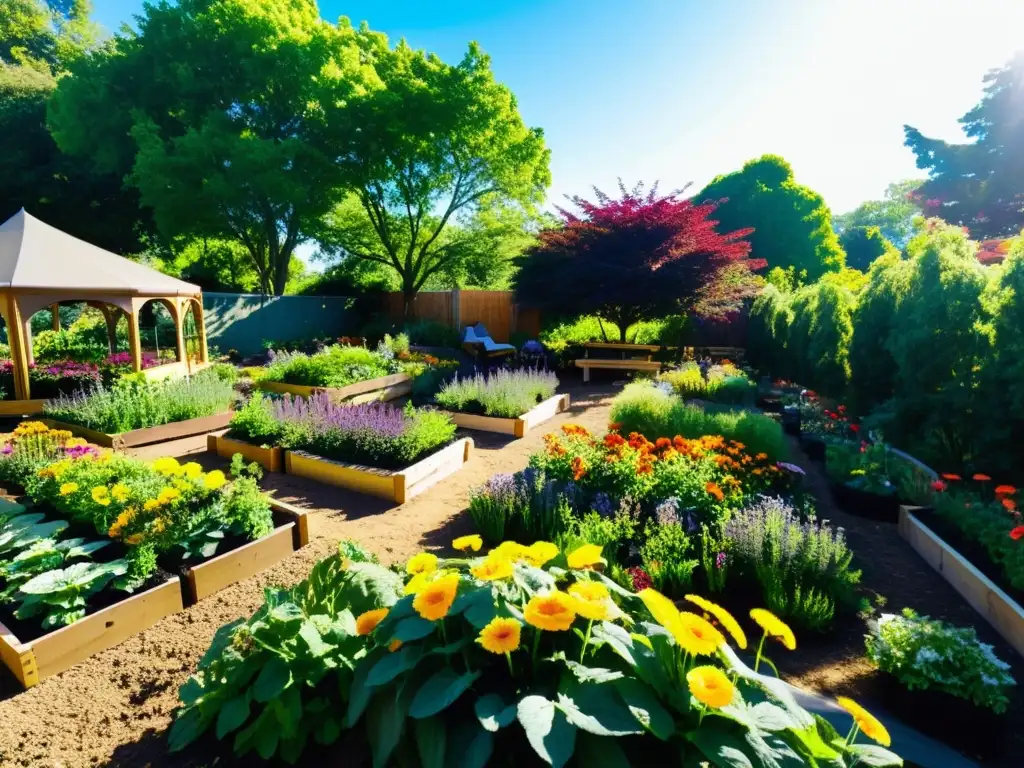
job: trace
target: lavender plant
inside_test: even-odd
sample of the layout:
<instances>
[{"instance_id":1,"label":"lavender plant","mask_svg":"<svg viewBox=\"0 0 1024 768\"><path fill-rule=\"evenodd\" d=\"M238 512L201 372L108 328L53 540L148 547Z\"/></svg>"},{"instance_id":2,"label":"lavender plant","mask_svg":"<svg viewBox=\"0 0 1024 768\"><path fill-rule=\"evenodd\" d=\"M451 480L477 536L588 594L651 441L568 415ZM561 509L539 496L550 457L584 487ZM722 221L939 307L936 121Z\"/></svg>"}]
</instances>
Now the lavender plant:
<instances>
[{"instance_id":1,"label":"lavender plant","mask_svg":"<svg viewBox=\"0 0 1024 768\"><path fill-rule=\"evenodd\" d=\"M827 520L819 521L812 516L804 518L788 503L777 497L762 497L752 505L734 515L725 526L730 566L743 578L755 581L760 588L762 598L771 611L807 629L822 631L830 626L838 607L851 608L856 606L855 590L862 572L851 567L853 555L847 545L843 529L830 526Z\"/></svg>"},{"instance_id":2,"label":"lavender plant","mask_svg":"<svg viewBox=\"0 0 1024 768\"><path fill-rule=\"evenodd\" d=\"M499 370L487 376L479 374L471 378L457 379L443 386L434 399L440 406L449 410L505 418L513 418L523 415L539 403L553 396L559 383L554 373L546 371L526 370Z\"/></svg>"},{"instance_id":3,"label":"lavender plant","mask_svg":"<svg viewBox=\"0 0 1024 768\"><path fill-rule=\"evenodd\" d=\"M547 477L543 471L531 468L513 474L495 474L482 487L472 490L469 509L470 514L481 536L489 543L496 544L504 540L514 540L526 543L540 540L555 541L565 532L568 520L575 514L579 501L577 488L573 482L566 483Z\"/></svg>"}]
</instances>

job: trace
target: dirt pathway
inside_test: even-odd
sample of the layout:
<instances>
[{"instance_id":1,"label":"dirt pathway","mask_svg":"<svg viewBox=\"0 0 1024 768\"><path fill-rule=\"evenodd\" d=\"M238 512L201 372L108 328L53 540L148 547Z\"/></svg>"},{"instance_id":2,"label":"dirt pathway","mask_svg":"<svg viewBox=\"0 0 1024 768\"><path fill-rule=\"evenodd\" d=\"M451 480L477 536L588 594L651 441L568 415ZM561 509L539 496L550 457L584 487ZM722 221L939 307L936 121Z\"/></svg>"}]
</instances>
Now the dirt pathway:
<instances>
[{"instance_id":1,"label":"dirt pathway","mask_svg":"<svg viewBox=\"0 0 1024 768\"><path fill-rule=\"evenodd\" d=\"M453 537L472 531L468 520L460 513L466 508L470 490L497 472L513 472L526 466L529 455L541 448L543 434L570 420L597 431L606 427L613 387L597 385L570 390L572 408L519 440L478 432L471 434L477 444L467 467L397 509L380 500L285 475L269 475L263 484L280 498L311 511L311 543L278 565L229 588L176 615L169 617L116 647L99 654L23 693L4 668L0 676L0 766L41 766L67 768L113 764L125 766L184 765L181 760L167 757L165 735L177 702L177 690L193 670L220 625L251 614L261 604L264 586L293 584L305 577L314 563L330 553L340 538L354 538L387 563L403 560L421 549L447 547ZM207 455L201 461L216 464L218 460Z\"/></svg>"}]
</instances>

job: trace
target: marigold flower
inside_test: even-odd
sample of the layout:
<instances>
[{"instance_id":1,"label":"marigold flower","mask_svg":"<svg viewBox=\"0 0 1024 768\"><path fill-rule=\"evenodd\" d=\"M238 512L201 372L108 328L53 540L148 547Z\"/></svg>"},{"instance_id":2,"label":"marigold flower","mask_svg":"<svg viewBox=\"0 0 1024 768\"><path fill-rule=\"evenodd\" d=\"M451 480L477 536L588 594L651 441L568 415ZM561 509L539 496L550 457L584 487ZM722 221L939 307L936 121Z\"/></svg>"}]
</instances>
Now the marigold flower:
<instances>
[{"instance_id":1,"label":"marigold flower","mask_svg":"<svg viewBox=\"0 0 1024 768\"><path fill-rule=\"evenodd\" d=\"M525 555L525 559L532 565L539 568L559 554L559 549L555 544L543 541L538 541L526 548Z\"/></svg>"},{"instance_id":2,"label":"marigold flower","mask_svg":"<svg viewBox=\"0 0 1024 768\"><path fill-rule=\"evenodd\" d=\"M707 482L705 488L706 492L720 502L724 500L724 493L717 483L713 482Z\"/></svg>"},{"instance_id":3,"label":"marigold flower","mask_svg":"<svg viewBox=\"0 0 1024 768\"><path fill-rule=\"evenodd\" d=\"M617 432L621 430L622 424L618 422L611 422L608 426L608 430L612 432Z\"/></svg>"},{"instance_id":4,"label":"marigold flower","mask_svg":"<svg viewBox=\"0 0 1024 768\"><path fill-rule=\"evenodd\" d=\"M780 619L766 609L755 608L750 611L750 616L764 631L768 636L776 638L789 650L796 650L796 639L790 627Z\"/></svg>"},{"instance_id":5,"label":"marigold flower","mask_svg":"<svg viewBox=\"0 0 1024 768\"><path fill-rule=\"evenodd\" d=\"M362 636L369 635L388 614L388 608L381 608L364 612L356 618L356 634Z\"/></svg>"},{"instance_id":6,"label":"marigold flower","mask_svg":"<svg viewBox=\"0 0 1024 768\"><path fill-rule=\"evenodd\" d=\"M203 483L204 487L209 490L217 490L227 483L226 477L221 470L213 470L205 475Z\"/></svg>"},{"instance_id":7,"label":"marigold flower","mask_svg":"<svg viewBox=\"0 0 1024 768\"><path fill-rule=\"evenodd\" d=\"M724 608L698 595L686 595L685 599L697 605L719 622L732 638L740 649L745 649L747 645L747 640L744 632L735 618Z\"/></svg>"},{"instance_id":8,"label":"marigold flower","mask_svg":"<svg viewBox=\"0 0 1024 768\"><path fill-rule=\"evenodd\" d=\"M110 489L111 496L117 501L121 503L125 502L128 498L130 494L130 490L128 486L122 483L117 483Z\"/></svg>"},{"instance_id":9,"label":"marigold flower","mask_svg":"<svg viewBox=\"0 0 1024 768\"><path fill-rule=\"evenodd\" d=\"M500 557L495 557L493 554L477 565L470 568L470 572L474 577L483 581L492 581L505 579L513 576L513 564L507 559Z\"/></svg>"},{"instance_id":10,"label":"marigold flower","mask_svg":"<svg viewBox=\"0 0 1024 768\"><path fill-rule=\"evenodd\" d=\"M934 480L930 485L931 489L937 492L941 492L945 491L948 487L946 483L941 480Z\"/></svg>"},{"instance_id":11,"label":"marigold flower","mask_svg":"<svg viewBox=\"0 0 1024 768\"><path fill-rule=\"evenodd\" d=\"M459 551L464 551L471 550L477 553L481 549L483 544L482 539L479 535L474 534L456 538L452 543L453 548Z\"/></svg>"},{"instance_id":12,"label":"marigold flower","mask_svg":"<svg viewBox=\"0 0 1024 768\"><path fill-rule=\"evenodd\" d=\"M586 475L587 468L585 462L581 456L575 456L571 462L571 467L574 481L578 481Z\"/></svg>"},{"instance_id":13,"label":"marigold flower","mask_svg":"<svg viewBox=\"0 0 1024 768\"><path fill-rule=\"evenodd\" d=\"M1024 537L1024 525L1018 526L1012 529L1009 533L1010 538L1016 541Z\"/></svg>"},{"instance_id":14,"label":"marigold flower","mask_svg":"<svg viewBox=\"0 0 1024 768\"><path fill-rule=\"evenodd\" d=\"M422 618L432 621L442 619L447 615L456 596L459 580L458 574L450 574L441 577L431 582L418 592L413 602L413 607Z\"/></svg>"},{"instance_id":15,"label":"marigold flower","mask_svg":"<svg viewBox=\"0 0 1024 768\"><path fill-rule=\"evenodd\" d=\"M1014 486L1003 484L1005 485L1000 485L995 488L995 493L1000 496L1011 495L1015 494L1017 490Z\"/></svg>"},{"instance_id":16,"label":"marigold flower","mask_svg":"<svg viewBox=\"0 0 1024 768\"><path fill-rule=\"evenodd\" d=\"M885 747L889 747L891 743L890 735L881 722L853 700L846 697L838 697L837 702L843 709L850 713L860 730L867 736Z\"/></svg>"},{"instance_id":17,"label":"marigold flower","mask_svg":"<svg viewBox=\"0 0 1024 768\"><path fill-rule=\"evenodd\" d=\"M181 468L179 463L174 457L162 457L153 461L151 465L153 469L161 474L168 475L174 474Z\"/></svg>"},{"instance_id":18,"label":"marigold flower","mask_svg":"<svg viewBox=\"0 0 1024 768\"><path fill-rule=\"evenodd\" d=\"M505 654L516 650L520 646L522 624L514 618L495 617L480 632L476 640L485 650L495 654Z\"/></svg>"},{"instance_id":19,"label":"marigold flower","mask_svg":"<svg viewBox=\"0 0 1024 768\"><path fill-rule=\"evenodd\" d=\"M73 482L69 482L61 485L59 491L61 496L68 496L74 493L79 489L79 485Z\"/></svg>"},{"instance_id":20,"label":"marigold flower","mask_svg":"<svg viewBox=\"0 0 1024 768\"><path fill-rule=\"evenodd\" d=\"M992 478L986 474L980 473L975 473L972 477L973 481L985 482L989 482Z\"/></svg>"},{"instance_id":21,"label":"marigold flower","mask_svg":"<svg viewBox=\"0 0 1024 768\"><path fill-rule=\"evenodd\" d=\"M569 587L568 592L575 600L575 609L577 614L588 620L599 621L605 620L609 614L609 601L610 597L608 589L598 582L577 582Z\"/></svg>"},{"instance_id":22,"label":"marigold flower","mask_svg":"<svg viewBox=\"0 0 1024 768\"><path fill-rule=\"evenodd\" d=\"M940 476L946 480L953 482L963 480L959 475L952 473L944 473Z\"/></svg>"},{"instance_id":23,"label":"marigold flower","mask_svg":"<svg viewBox=\"0 0 1024 768\"><path fill-rule=\"evenodd\" d=\"M710 655L716 652L718 648L725 644L725 639L719 630L702 617L690 612L679 612L678 631L673 633L678 644L688 653L692 655Z\"/></svg>"},{"instance_id":24,"label":"marigold flower","mask_svg":"<svg viewBox=\"0 0 1024 768\"><path fill-rule=\"evenodd\" d=\"M764 452L760 452L756 454L754 458L758 461L764 461L768 459L768 455Z\"/></svg>"},{"instance_id":25,"label":"marigold flower","mask_svg":"<svg viewBox=\"0 0 1024 768\"><path fill-rule=\"evenodd\" d=\"M1014 511L1017 505L1012 499L1006 498L1002 498L1001 501L1002 506L1008 511Z\"/></svg>"},{"instance_id":26,"label":"marigold flower","mask_svg":"<svg viewBox=\"0 0 1024 768\"><path fill-rule=\"evenodd\" d=\"M689 689L692 695L704 705L714 708L721 708L731 703L735 694L735 687L728 677L720 668L708 665L696 667L690 670L686 677Z\"/></svg>"},{"instance_id":27,"label":"marigold flower","mask_svg":"<svg viewBox=\"0 0 1024 768\"><path fill-rule=\"evenodd\" d=\"M129 536L125 541L128 545L136 545L142 542L144 536L140 533Z\"/></svg>"},{"instance_id":28,"label":"marigold flower","mask_svg":"<svg viewBox=\"0 0 1024 768\"><path fill-rule=\"evenodd\" d=\"M604 560L601 555L602 547L591 544L584 544L567 555L567 562L570 569L577 570L591 568L596 565L604 563Z\"/></svg>"},{"instance_id":29,"label":"marigold flower","mask_svg":"<svg viewBox=\"0 0 1024 768\"><path fill-rule=\"evenodd\" d=\"M437 568L438 560L437 556L431 553L424 552L413 556L407 563L406 568L406 572L411 575L434 572Z\"/></svg>"},{"instance_id":30,"label":"marigold flower","mask_svg":"<svg viewBox=\"0 0 1024 768\"><path fill-rule=\"evenodd\" d=\"M567 423L562 425L561 429L564 434L568 436L575 436L588 437L590 434L586 428L580 425L572 423Z\"/></svg>"},{"instance_id":31,"label":"marigold flower","mask_svg":"<svg viewBox=\"0 0 1024 768\"><path fill-rule=\"evenodd\" d=\"M91 494L93 500L100 505L106 506L110 504L109 490L104 486L97 486L92 489Z\"/></svg>"},{"instance_id":32,"label":"marigold flower","mask_svg":"<svg viewBox=\"0 0 1024 768\"><path fill-rule=\"evenodd\" d=\"M524 611L524 617L526 622L537 628L547 631L564 631L570 628L576 616L576 601L566 593L557 590L544 595L536 595L529 600Z\"/></svg>"},{"instance_id":33,"label":"marigold flower","mask_svg":"<svg viewBox=\"0 0 1024 768\"><path fill-rule=\"evenodd\" d=\"M849 427L850 430L855 433L859 432L860 428L860 426L856 424L850 424Z\"/></svg>"},{"instance_id":34,"label":"marigold flower","mask_svg":"<svg viewBox=\"0 0 1024 768\"><path fill-rule=\"evenodd\" d=\"M616 448L625 444L626 442L622 436L616 433L609 433L604 438L603 443L604 447L609 449Z\"/></svg>"},{"instance_id":35,"label":"marigold flower","mask_svg":"<svg viewBox=\"0 0 1024 768\"><path fill-rule=\"evenodd\" d=\"M202 474L202 466L195 462L187 462L182 468L185 477L192 479L198 479Z\"/></svg>"},{"instance_id":36,"label":"marigold flower","mask_svg":"<svg viewBox=\"0 0 1024 768\"><path fill-rule=\"evenodd\" d=\"M160 506L160 502L155 499L150 499L144 502L143 507L145 511L151 511L155 509Z\"/></svg>"},{"instance_id":37,"label":"marigold flower","mask_svg":"<svg viewBox=\"0 0 1024 768\"><path fill-rule=\"evenodd\" d=\"M158 504L163 505L170 503L181 497L181 491L176 488L170 487L165 487L158 493L157 500Z\"/></svg>"}]
</instances>

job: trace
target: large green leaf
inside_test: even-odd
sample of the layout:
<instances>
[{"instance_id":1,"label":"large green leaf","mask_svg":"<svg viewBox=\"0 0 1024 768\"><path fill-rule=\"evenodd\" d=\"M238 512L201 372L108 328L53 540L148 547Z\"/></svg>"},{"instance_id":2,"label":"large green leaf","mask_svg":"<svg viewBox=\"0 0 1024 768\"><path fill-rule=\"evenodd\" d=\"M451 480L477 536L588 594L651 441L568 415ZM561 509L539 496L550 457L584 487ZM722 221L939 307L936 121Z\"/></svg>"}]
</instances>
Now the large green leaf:
<instances>
[{"instance_id":1,"label":"large green leaf","mask_svg":"<svg viewBox=\"0 0 1024 768\"><path fill-rule=\"evenodd\" d=\"M595 684L580 684L572 687L570 693L559 692L556 705L572 725L594 735L615 737L640 734L645 732L629 709L620 699L612 687Z\"/></svg>"},{"instance_id":2,"label":"large green leaf","mask_svg":"<svg viewBox=\"0 0 1024 768\"><path fill-rule=\"evenodd\" d=\"M554 702L537 695L529 695L519 701L517 709L517 717L525 732L529 742L539 757L554 768L561 768L572 756L575 746L576 728L570 724L563 713L559 711Z\"/></svg>"},{"instance_id":3,"label":"large green leaf","mask_svg":"<svg viewBox=\"0 0 1024 768\"><path fill-rule=\"evenodd\" d=\"M447 749L446 768L483 768L488 765L494 750L494 738L492 733L482 729L471 721L465 720L460 722L454 727L452 736L448 741L449 745Z\"/></svg>"},{"instance_id":4,"label":"large green leaf","mask_svg":"<svg viewBox=\"0 0 1024 768\"><path fill-rule=\"evenodd\" d=\"M250 715L250 704L248 696L243 694L226 702L219 712L216 725L216 737L220 739L240 727Z\"/></svg>"},{"instance_id":5,"label":"large green leaf","mask_svg":"<svg viewBox=\"0 0 1024 768\"><path fill-rule=\"evenodd\" d=\"M880 746L871 744L854 744L849 747L849 752L857 757L857 765L871 766L869 768L887 768L891 766L903 766L903 761L897 755Z\"/></svg>"},{"instance_id":6,"label":"large green leaf","mask_svg":"<svg viewBox=\"0 0 1024 768\"><path fill-rule=\"evenodd\" d=\"M481 675L480 671L468 672L461 675L457 673L450 667L444 667L427 679L416 693L409 708L409 716L415 718L426 718L441 712L453 704L472 684Z\"/></svg>"},{"instance_id":7,"label":"large green leaf","mask_svg":"<svg viewBox=\"0 0 1024 768\"><path fill-rule=\"evenodd\" d=\"M675 723L672 715L659 701L654 691L642 681L628 677L614 682L614 686L632 714L641 725L661 740L668 740L675 731Z\"/></svg>"},{"instance_id":8,"label":"large green leaf","mask_svg":"<svg viewBox=\"0 0 1024 768\"><path fill-rule=\"evenodd\" d=\"M530 595L554 590L556 586L555 578L545 570L521 563L517 563L514 568L513 581Z\"/></svg>"},{"instance_id":9,"label":"large green leaf","mask_svg":"<svg viewBox=\"0 0 1024 768\"><path fill-rule=\"evenodd\" d=\"M482 727L487 731L496 732L512 723L516 718L516 704L508 704L497 694L491 693L478 698L474 705L474 711Z\"/></svg>"},{"instance_id":10,"label":"large green leaf","mask_svg":"<svg viewBox=\"0 0 1024 768\"><path fill-rule=\"evenodd\" d=\"M268 614L268 618L275 621L287 624L301 621L305 618L305 614L299 606L292 602L286 602L277 605L272 608Z\"/></svg>"},{"instance_id":11,"label":"large green leaf","mask_svg":"<svg viewBox=\"0 0 1024 768\"><path fill-rule=\"evenodd\" d=\"M710 763L718 768L756 768L745 752L742 737L735 733L733 729L727 728L724 723L715 719L706 718L695 731L689 732L688 737L708 759ZM768 768L758 764L757 768Z\"/></svg>"},{"instance_id":12,"label":"large green leaf","mask_svg":"<svg viewBox=\"0 0 1024 768\"><path fill-rule=\"evenodd\" d=\"M571 660L566 660L564 663L574 675L577 681L582 683L591 682L600 683L609 682L623 678L625 674L619 671L602 668L592 668Z\"/></svg>"},{"instance_id":13,"label":"large green leaf","mask_svg":"<svg viewBox=\"0 0 1024 768\"><path fill-rule=\"evenodd\" d=\"M410 697L408 693L409 687L403 685L396 688L388 688L376 693L366 713L366 727L372 754L374 768L385 768L389 763L390 758L402 735L407 715L407 709Z\"/></svg>"},{"instance_id":14,"label":"large green leaf","mask_svg":"<svg viewBox=\"0 0 1024 768\"><path fill-rule=\"evenodd\" d=\"M447 732L444 720L439 717L414 720L414 734L422 768L444 768Z\"/></svg>"},{"instance_id":15,"label":"large green leaf","mask_svg":"<svg viewBox=\"0 0 1024 768\"><path fill-rule=\"evenodd\" d=\"M418 646L406 646L395 652L385 655L371 668L366 680L366 684L374 687L384 685L392 681L399 675L414 668L422 656L422 649Z\"/></svg>"},{"instance_id":16,"label":"large green leaf","mask_svg":"<svg viewBox=\"0 0 1024 768\"><path fill-rule=\"evenodd\" d=\"M108 545L110 541L88 541L82 538L77 538L59 542L55 546L56 549L64 552L65 559L68 560L91 556L94 552Z\"/></svg>"},{"instance_id":17,"label":"large green leaf","mask_svg":"<svg viewBox=\"0 0 1024 768\"><path fill-rule=\"evenodd\" d=\"M404 643L419 640L428 636L434 632L437 626L434 622L428 621L418 616L412 616L401 620L397 624L391 637L391 639L400 641Z\"/></svg>"},{"instance_id":18,"label":"large green leaf","mask_svg":"<svg viewBox=\"0 0 1024 768\"><path fill-rule=\"evenodd\" d=\"M198 708L191 708L176 718L171 728L168 740L170 753L177 752L183 749L193 742L203 734L209 725L210 720L204 716Z\"/></svg>"},{"instance_id":19,"label":"large green leaf","mask_svg":"<svg viewBox=\"0 0 1024 768\"><path fill-rule=\"evenodd\" d=\"M756 673L744 663L730 646L723 645L720 652L727 658L730 666L741 678L751 681L757 686L766 690L776 699L776 703L784 708L799 729L808 728L814 726L814 718L807 711L800 707L787 683L776 678Z\"/></svg>"},{"instance_id":20,"label":"large green leaf","mask_svg":"<svg viewBox=\"0 0 1024 768\"><path fill-rule=\"evenodd\" d=\"M289 666L282 658L275 655L262 668L255 682L253 689L254 699L258 702L267 702L281 694L292 681L292 675Z\"/></svg>"}]
</instances>

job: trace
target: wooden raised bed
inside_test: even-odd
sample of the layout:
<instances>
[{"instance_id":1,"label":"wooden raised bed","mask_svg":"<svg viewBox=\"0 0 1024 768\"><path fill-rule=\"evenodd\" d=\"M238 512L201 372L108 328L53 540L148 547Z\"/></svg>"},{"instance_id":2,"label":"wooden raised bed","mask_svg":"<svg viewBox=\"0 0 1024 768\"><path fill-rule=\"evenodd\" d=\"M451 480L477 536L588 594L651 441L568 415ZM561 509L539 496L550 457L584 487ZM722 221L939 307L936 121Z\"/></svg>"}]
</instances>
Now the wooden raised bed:
<instances>
[{"instance_id":1,"label":"wooden raised bed","mask_svg":"<svg viewBox=\"0 0 1024 768\"><path fill-rule=\"evenodd\" d=\"M338 462L301 451L285 450L286 473L382 498L401 504L426 490L439 481L459 470L470 457L473 444L472 438L462 438L411 466L401 470L387 470L359 465Z\"/></svg>"},{"instance_id":2,"label":"wooden raised bed","mask_svg":"<svg viewBox=\"0 0 1024 768\"><path fill-rule=\"evenodd\" d=\"M31 399L27 400L0 400L0 416L26 416L35 415L41 413L47 400L43 399Z\"/></svg>"},{"instance_id":3,"label":"wooden raised bed","mask_svg":"<svg viewBox=\"0 0 1024 768\"><path fill-rule=\"evenodd\" d=\"M234 414L229 410L228 412L115 434L99 432L82 426L49 419L43 419L52 428L66 430L97 445L118 449L132 448L180 439L226 428Z\"/></svg>"},{"instance_id":4,"label":"wooden raised bed","mask_svg":"<svg viewBox=\"0 0 1024 768\"><path fill-rule=\"evenodd\" d=\"M269 447L261 447L250 443L229 438L223 435L209 434L207 438L207 450L229 460L237 453L242 455L246 461L258 463L265 469L271 472L284 472L283 449L277 446Z\"/></svg>"},{"instance_id":5,"label":"wooden raised bed","mask_svg":"<svg viewBox=\"0 0 1024 768\"><path fill-rule=\"evenodd\" d=\"M186 605L193 605L200 600L224 588L247 578L275 564L307 544L309 539L307 517L305 511L288 504L271 499L271 507L274 512L290 521L278 527L269 535L185 569L183 577Z\"/></svg>"},{"instance_id":6,"label":"wooden raised bed","mask_svg":"<svg viewBox=\"0 0 1024 768\"><path fill-rule=\"evenodd\" d=\"M1024 609L998 586L917 518L913 512L920 507L903 506L900 510L899 532L902 537L977 611L996 629L1002 637L1020 653L1024 656Z\"/></svg>"},{"instance_id":7,"label":"wooden raised bed","mask_svg":"<svg viewBox=\"0 0 1024 768\"><path fill-rule=\"evenodd\" d=\"M448 412L453 422L461 427L468 429L514 435L517 439L523 437L526 432L569 408L570 398L569 394L561 394L545 400L523 415L513 418L505 418L455 412Z\"/></svg>"},{"instance_id":8,"label":"wooden raised bed","mask_svg":"<svg viewBox=\"0 0 1024 768\"><path fill-rule=\"evenodd\" d=\"M339 388L315 387L277 382L260 381L258 386L265 391L281 394L290 394L301 397L307 397L320 392L328 392L333 402L344 401L353 404L366 402L391 400L411 393L413 377L403 372L383 377L358 382Z\"/></svg>"},{"instance_id":9,"label":"wooden raised bed","mask_svg":"<svg viewBox=\"0 0 1024 768\"><path fill-rule=\"evenodd\" d=\"M42 680L65 670L95 653L108 649L154 624L161 619L183 609L181 581L176 578L89 615L70 625L56 630L30 641L22 642L0 623L0 658L24 687L32 687Z\"/></svg>"}]
</instances>

